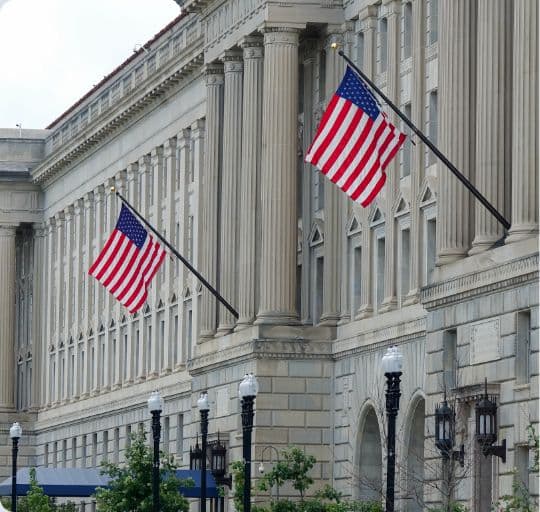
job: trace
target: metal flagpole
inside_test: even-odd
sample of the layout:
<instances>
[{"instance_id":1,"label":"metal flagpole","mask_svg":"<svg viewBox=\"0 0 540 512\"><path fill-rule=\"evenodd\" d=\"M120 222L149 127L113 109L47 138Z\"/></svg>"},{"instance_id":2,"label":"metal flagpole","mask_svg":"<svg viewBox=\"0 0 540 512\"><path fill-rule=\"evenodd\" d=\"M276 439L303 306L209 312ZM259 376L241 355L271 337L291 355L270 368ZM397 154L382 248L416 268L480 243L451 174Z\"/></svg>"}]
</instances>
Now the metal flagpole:
<instances>
[{"instance_id":1,"label":"metal flagpole","mask_svg":"<svg viewBox=\"0 0 540 512\"><path fill-rule=\"evenodd\" d=\"M239 318L239 314L199 272L161 235L125 198L113 187L111 188L126 206L161 240L169 249L199 280L222 304L237 320Z\"/></svg>"},{"instance_id":2,"label":"metal flagpole","mask_svg":"<svg viewBox=\"0 0 540 512\"><path fill-rule=\"evenodd\" d=\"M429 148L466 187L499 222L508 230L511 225L504 217L481 193L440 151L404 114L400 110L356 65L352 61L342 50L338 50L338 53L349 65L382 99ZM332 48L338 49L337 45Z\"/></svg>"}]
</instances>

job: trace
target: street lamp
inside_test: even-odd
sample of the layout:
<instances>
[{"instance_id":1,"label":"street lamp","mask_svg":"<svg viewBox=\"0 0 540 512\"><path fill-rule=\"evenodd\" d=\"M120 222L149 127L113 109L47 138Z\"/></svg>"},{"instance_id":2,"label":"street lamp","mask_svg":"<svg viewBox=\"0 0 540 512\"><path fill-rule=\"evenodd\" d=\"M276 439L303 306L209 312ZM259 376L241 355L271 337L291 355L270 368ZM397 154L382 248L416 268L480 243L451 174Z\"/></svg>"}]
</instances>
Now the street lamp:
<instances>
[{"instance_id":1,"label":"street lamp","mask_svg":"<svg viewBox=\"0 0 540 512\"><path fill-rule=\"evenodd\" d=\"M439 450L444 461L453 460L458 460L462 468L464 465L464 444L458 452L453 450L455 439L455 412L453 408L448 405L445 394L444 400L435 410L435 445Z\"/></svg>"},{"instance_id":2,"label":"street lamp","mask_svg":"<svg viewBox=\"0 0 540 512\"><path fill-rule=\"evenodd\" d=\"M226 463L226 456L227 450L225 445L221 443L218 430L218 440L211 443L210 452L210 462L211 472L217 484L221 486L227 485L230 489L232 484L232 479L231 475L226 475L227 464ZM215 498L215 512L224 512L224 495Z\"/></svg>"},{"instance_id":3,"label":"street lamp","mask_svg":"<svg viewBox=\"0 0 540 512\"><path fill-rule=\"evenodd\" d=\"M243 512L251 512L251 491L251 451L252 435L254 411L253 410L254 403L258 390L257 380L253 374L246 374L239 386L239 396L241 400L242 413L243 439L244 478Z\"/></svg>"},{"instance_id":4,"label":"street lamp","mask_svg":"<svg viewBox=\"0 0 540 512\"><path fill-rule=\"evenodd\" d=\"M386 408L388 423L388 446L387 469L386 506L386 512L394 512L395 472L395 449L396 427L396 420L399 408L400 388L400 377L402 374L402 361L403 357L398 348L394 346L387 349L382 359L382 366L387 381L386 400Z\"/></svg>"},{"instance_id":5,"label":"street lamp","mask_svg":"<svg viewBox=\"0 0 540 512\"><path fill-rule=\"evenodd\" d=\"M202 451L198 444L198 437L197 435L195 447L190 447L190 470L200 470L201 468L202 455Z\"/></svg>"},{"instance_id":6,"label":"street lamp","mask_svg":"<svg viewBox=\"0 0 540 512\"><path fill-rule=\"evenodd\" d=\"M159 489L159 470L160 466L159 455L159 450L161 427L160 420L161 412L163 408L163 401L158 391L153 391L147 402L148 404L148 409L151 414L152 418L153 450L152 486L153 502L153 512L159 512L160 508Z\"/></svg>"},{"instance_id":7,"label":"street lamp","mask_svg":"<svg viewBox=\"0 0 540 512\"><path fill-rule=\"evenodd\" d=\"M206 512L206 463L207 447L208 425L208 419L209 405L208 396L206 392L200 394L197 404L200 414L201 433L202 441L201 478L200 510L200 512Z\"/></svg>"},{"instance_id":8,"label":"street lamp","mask_svg":"<svg viewBox=\"0 0 540 512\"><path fill-rule=\"evenodd\" d=\"M489 397L487 393L487 378L485 381L485 390L484 395L481 400L477 403L475 408L476 412L476 438L482 449L484 456L493 455L501 458L504 464L506 461L506 440L504 439L501 445L494 445L497 438L497 407L495 397Z\"/></svg>"},{"instance_id":9,"label":"street lamp","mask_svg":"<svg viewBox=\"0 0 540 512\"><path fill-rule=\"evenodd\" d=\"M19 440L22 435L22 429L19 423L15 421L12 425L9 432L13 444L12 451L12 502L11 500L12 509L11 507L12 512L16 512L17 508L17 502L16 479L17 466L18 444Z\"/></svg>"}]
</instances>

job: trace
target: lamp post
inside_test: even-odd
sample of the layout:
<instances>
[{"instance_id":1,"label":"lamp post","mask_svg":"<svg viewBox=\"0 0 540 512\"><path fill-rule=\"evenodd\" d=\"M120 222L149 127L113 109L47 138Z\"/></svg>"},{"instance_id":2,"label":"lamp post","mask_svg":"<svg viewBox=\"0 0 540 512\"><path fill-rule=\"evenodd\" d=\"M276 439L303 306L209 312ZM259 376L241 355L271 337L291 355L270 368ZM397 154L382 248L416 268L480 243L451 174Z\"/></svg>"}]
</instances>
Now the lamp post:
<instances>
[{"instance_id":1,"label":"lamp post","mask_svg":"<svg viewBox=\"0 0 540 512\"><path fill-rule=\"evenodd\" d=\"M12 425L9 432L10 436L13 445L12 450L12 487L11 508L12 512L16 512L17 508L17 502L16 479L17 466L18 444L19 440L22 435L22 429L19 423L15 421Z\"/></svg>"},{"instance_id":2,"label":"lamp post","mask_svg":"<svg viewBox=\"0 0 540 512\"><path fill-rule=\"evenodd\" d=\"M163 408L163 401L158 391L153 391L148 401L148 408L152 418L153 450L152 484L153 506L153 512L159 512L160 508L159 485L159 471L160 467L159 454L159 450L161 427L160 420L161 412Z\"/></svg>"},{"instance_id":3,"label":"lamp post","mask_svg":"<svg viewBox=\"0 0 540 512\"><path fill-rule=\"evenodd\" d=\"M201 435L202 441L201 478L200 510L200 512L206 512L206 463L208 427L208 419L209 405L208 396L206 392L200 394L197 404L200 413Z\"/></svg>"},{"instance_id":4,"label":"lamp post","mask_svg":"<svg viewBox=\"0 0 540 512\"><path fill-rule=\"evenodd\" d=\"M258 389L257 381L253 374L246 374L239 386L239 396L241 400L242 412L243 440L244 479L243 512L251 512L251 491L251 449L254 412L253 408Z\"/></svg>"},{"instance_id":5,"label":"lamp post","mask_svg":"<svg viewBox=\"0 0 540 512\"><path fill-rule=\"evenodd\" d=\"M218 436L217 441L215 441L211 444L210 457L211 465L210 463L211 472L217 484L221 486L227 485L230 489L232 484L232 478L230 475L226 475L226 470L227 466L226 461L226 456L227 450L225 445L221 443L218 430ZM224 512L224 495L215 498L215 512Z\"/></svg>"},{"instance_id":6,"label":"lamp post","mask_svg":"<svg viewBox=\"0 0 540 512\"><path fill-rule=\"evenodd\" d=\"M386 400L386 407L388 426L388 443L387 466L386 508L386 512L394 512L395 474L395 465L396 461L395 454L396 420L399 408L400 388L400 377L402 374L402 356L397 347L389 347L382 359L382 366L387 381Z\"/></svg>"},{"instance_id":7,"label":"lamp post","mask_svg":"<svg viewBox=\"0 0 540 512\"><path fill-rule=\"evenodd\" d=\"M271 445L268 445L263 447L261 454L261 461L259 467L259 473L262 474L265 472L264 463L264 455L267 450L274 451L278 463L280 462L279 453L279 452L276 447L275 447ZM279 502L279 486L277 482L276 483L276 497ZM271 458L270 457L270 462L272 462Z\"/></svg>"},{"instance_id":8,"label":"lamp post","mask_svg":"<svg viewBox=\"0 0 540 512\"><path fill-rule=\"evenodd\" d=\"M440 450L443 461L458 460L462 468L464 465L464 446L462 443L460 451L453 450L455 439L455 412L453 408L448 405L445 394L444 400L435 410L435 445Z\"/></svg>"},{"instance_id":9,"label":"lamp post","mask_svg":"<svg viewBox=\"0 0 540 512\"><path fill-rule=\"evenodd\" d=\"M497 438L497 405L494 397L489 397L487 391L487 378L485 381L485 390L484 395L481 400L477 403L475 408L476 416L476 439L482 450L484 456L493 455L501 458L504 464L506 461L506 440L504 439L501 445L494 445Z\"/></svg>"}]
</instances>

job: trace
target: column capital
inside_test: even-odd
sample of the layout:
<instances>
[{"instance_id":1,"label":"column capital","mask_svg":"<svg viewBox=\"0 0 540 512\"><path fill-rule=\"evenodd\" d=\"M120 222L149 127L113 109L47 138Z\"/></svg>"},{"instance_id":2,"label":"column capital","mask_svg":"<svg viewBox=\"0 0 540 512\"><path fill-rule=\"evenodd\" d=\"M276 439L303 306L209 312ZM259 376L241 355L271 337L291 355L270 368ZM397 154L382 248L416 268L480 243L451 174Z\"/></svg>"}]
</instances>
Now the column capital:
<instances>
[{"instance_id":1,"label":"column capital","mask_svg":"<svg viewBox=\"0 0 540 512\"><path fill-rule=\"evenodd\" d=\"M72 219L74 212L74 207L73 205L69 205L65 207L63 211L64 213L64 217L66 221L70 221Z\"/></svg>"},{"instance_id":2,"label":"column capital","mask_svg":"<svg viewBox=\"0 0 540 512\"><path fill-rule=\"evenodd\" d=\"M194 138L199 138L203 136L204 136L205 128L205 120L203 119L199 119L192 123L192 124L190 128L192 134Z\"/></svg>"},{"instance_id":3,"label":"column capital","mask_svg":"<svg viewBox=\"0 0 540 512\"><path fill-rule=\"evenodd\" d=\"M79 216L84 208L84 199L80 198L76 200L75 199L74 206L75 215Z\"/></svg>"},{"instance_id":4,"label":"column capital","mask_svg":"<svg viewBox=\"0 0 540 512\"><path fill-rule=\"evenodd\" d=\"M370 5L361 10L359 14L360 31L364 31L370 28L376 28L377 12L377 6L373 5Z\"/></svg>"},{"instance_id":5,"label":"column capital","mask_svg":"<svg viewBox=\"0 0 540 512\"><path fill-rule=\"evenodd\" d=\"M256 36L247 36L243 39L241 43L241 47L244 52L244 59L253 58L262 58L263 54L264 43L264 39L262 35L258 35Z\"/></svg>"},{"instance_id":6,"label":"column capital","mask_svg":"<svg viewBox=\"0 0 540 512\"><path fill-rule=\"evenodd\" d=\"M151 162L151 157L148 153L139 158L138 163L139 171L144 172L146 171L146 166L148 166Z\"/></svg>"},{"instance_id":7,"label":"column capital","mask_svg":"<svg viewBox=\"0 0 540 512\"><path fill-rule=\"evenodd\" d=\"M17 225L9 224L4 224L0 223L0 238L14 238L16 234Z\"/></svg>"},{"instance_id":8,"label":"column capital","mask_svg":"<svg viewBox=\"0 0 540 512\"><path fill-rule=\"evenodd\" d=\"M163 153L166 158L170 158L172 155L173 157L177 147L177 137L172 137L167 139L164 143L163 148Z\"/></svg>"},{"instance_id":9,"label":"column capital","mask_svg":"<svg viewBox=\"0 0 540 512\"><path fill-rule=\"evenodd\" d=\"M94 189L93 193L94 197L94 201L97 202L101 201L102 198L104 193L104 186L102 185L100 185Z\"/></svg>"},{"instance_id":10,"label":"column capital","mask_svg":"<svg viewBox=\"0 0 540 512\"><path fill-rule=\"evenodd\" d=\"M87 192L83 197L84 204L85 208L89 208L93 205L94 201L94 193L92 192Z\"/></svg>"},{"instance_id":11,"label":"column capital","mask_svg":"<svg viewBox=\"0 0 540 512\"><path fill-rule=\"evenodd\" d=\"M160 162L163 157L163 146L159 146L154 148L151 150L151 161L152 165L156 165Z\"/></svg>"},{"instance_id":12,"label":"column capital","mask_svg":"<svg viewBox=\"0 0 540 512\"><path fill-rule=\"evenodd\" d=\"M139 166L138 162L134 162L127 165L127 172L128 180L132 181L136 176L138 172Z\"/></svg>"},{"instance_id":13,"label":"column capital","mask_svg":"<svg viewBox=\"0 0 540 512\"><path fill-rule=\"evenodd\" d=\"M224 81L224 68L222 62L214 62L208 64L204 67L205 79L207 86L218 85L223 85Z\"/></svg>"},{"instance_id":14,"label":"column capital","mask_svg":"<svg viewBox=\"0 0 540 512\"><path fill-rule=\"evenodd\" d=\"M57 224L60 226L65 220L65 216L64 211L58 211L54 216L55 219Z\"/></svg>"},{"instance_id":15,"label":"column capital","mask_svg":"<svg viewBox=\"0 0 540 512\"><path fill-rule=\"evenodd\" d=\"M270 44L277 45L298 46L299 40L299 35L303 27L285 26L265 26L262 30L264 37L264 42L265 46Z\"/></svg>"},{"instance_id":16,"label":"column capital","mask_svg":"<svg viewBox=\"0 0 540 512\"><path fill-rule=\"evenodd\" d=\"M47 230L47 226L45 222L41 222L43 223L33 223L32 226L34 233L34 237L37 238L41 238L45 236Z\"/></svg>"},{"instance_id":17,"label":"column capital","mask_svg":"<svg viewBox=\"0 0 540 512\"><path fill-rule=\"evenodd\" d=\"M227 50L223 56L224 66L224 74L233 73L241 73L243 70L243 54L242 50Z\"/></svg>"},{"instance_id":18,"label":"column capital","mask_svg":"<svg viewBox=\"0 0 540 512\"><path fill-rule=\"evenodd\" d=\"M177 137L177 145L179 149L184 149L189 146L191 139L191 130L192 129L188 128L186 129L182 129L179 133Z\"/></svg>"}]
</instances>

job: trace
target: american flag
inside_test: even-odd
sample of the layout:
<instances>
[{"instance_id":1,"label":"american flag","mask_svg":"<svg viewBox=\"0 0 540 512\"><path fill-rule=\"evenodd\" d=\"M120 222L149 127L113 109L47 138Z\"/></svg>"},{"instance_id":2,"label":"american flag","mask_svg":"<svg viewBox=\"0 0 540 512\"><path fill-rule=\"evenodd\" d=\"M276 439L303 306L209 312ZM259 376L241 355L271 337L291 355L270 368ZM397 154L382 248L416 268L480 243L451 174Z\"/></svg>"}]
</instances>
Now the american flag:
<instances>
[{"instance_id":1,"label":"american flag","mask_svg":"<svg viewBox=\"0 0 540 512\"><path fill-rule=\"evenodd\" d=\"M386 181L386 175L384 171L405 140L405 135L397 130L389 121L362 80L348 67L341 83L324 113L315 137L304 159L314 165L351 198L365 207L371 203Z\"/></svg>"},{"instance_id":2,"label":"american flag","mask_svg":"<svg viewBox=\"0 0 540 512\"><path fill-rule=\"evenodd\" d=\"M96 278L100 283L132 313L138 311L143 305L148 295L147 288L164 260L166 253L162 246L152 237L127 207L123 204L116 226L96 260L89 269L89 274Z\"/></svg>"}]
</instances>

